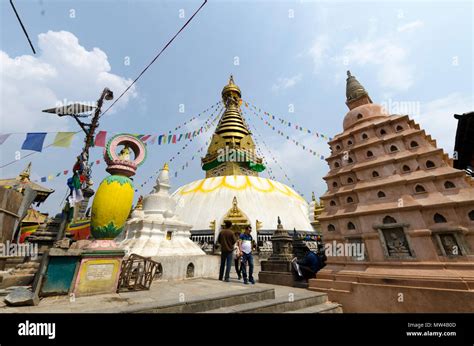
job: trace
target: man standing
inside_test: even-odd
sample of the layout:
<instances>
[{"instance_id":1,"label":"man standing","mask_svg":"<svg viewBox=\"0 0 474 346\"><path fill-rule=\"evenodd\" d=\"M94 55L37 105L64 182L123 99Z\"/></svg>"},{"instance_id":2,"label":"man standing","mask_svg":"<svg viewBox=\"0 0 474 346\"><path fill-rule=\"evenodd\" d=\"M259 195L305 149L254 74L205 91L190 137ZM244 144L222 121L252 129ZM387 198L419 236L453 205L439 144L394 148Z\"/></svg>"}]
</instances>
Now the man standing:
<instances>
[{"instance_id":1,"label":"man standing","mask_svg":"<svg viewBox=\"0 0 474 346\"><path fill-rule=\"evenodd\" d=\"M250 225L245 229L244 233L240 235L239 244L241 252L241 269L244 281L244 285L249 283L255 284L253 276L254 263L253 260L252 250L255 244L251 235L252 228ZM248 280L247 277L247 262L249 267Z\"/></svg>"},{"instance_id":2,"label":"man standing","mask_svg":"<svg viewBox=\"0 0 474 346\"><path fill-rule=\"evenodd\" d=\"M225 228L220 231L217 241L220 246L221 250L221 260L219 276L219 280L223 280L223 277L227 283L229 282L230 272L232 262L233 254L233 249L237 239L234 232L230 229L232 225L232 222L228 220L224 221ZM224 267L225 269L225 278L224 275Z\"/></svg>"}]
</instances>

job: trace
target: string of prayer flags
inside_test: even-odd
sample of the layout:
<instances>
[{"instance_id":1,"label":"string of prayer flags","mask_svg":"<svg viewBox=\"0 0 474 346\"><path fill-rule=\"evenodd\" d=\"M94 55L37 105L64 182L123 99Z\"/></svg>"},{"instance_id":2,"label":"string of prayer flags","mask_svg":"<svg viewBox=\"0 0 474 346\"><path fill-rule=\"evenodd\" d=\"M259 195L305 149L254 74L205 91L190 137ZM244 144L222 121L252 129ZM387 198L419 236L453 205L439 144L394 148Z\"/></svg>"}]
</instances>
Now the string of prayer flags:
<instances>
[{"instance_id":1,"label":"string of prayer flags","mask_svg":"<svg viewBox=\"0 0 474 346\"><path fill-rule=\"evenodd\" d=\"M266 125L271 129L276 132L283 137L284 137L288 140L292 141L295 145L306 151L307 151L320 159L323 160L325 159L324 156L317 152L312 149L308 148L294 139L291 138L282 131L280 130L276 130L274 126L273 126L260 115L256 113L257 112L251 110L252 115L253 114L261 120Z\"/></svg>"},{"instance_id":2,"label":"string of prayer flags","mask_svg":"<svg viewBox=\"0 0 474 346\"><path fill-rule=\"evenodd\" d=\"M216 107L217 114L213 117L212 117L214 113L211 114L200 129L193 132L189 132L185 134L180 134L178 138L174 137L165 135L160 135L158 138L158 144L166 144L166 141L171 142L179 142L181 138L192 140L196 136L207 132L216 124L217 120L219 120L223 107L218 110ZM178 158L181 154L189 145L187 142L175 155L169 158L168 162L172 162ZM154 181L153 176L151 176L140 185L141 189L151 181ZM209 139L205 143L197 152L200 153L209 146ZM179 168L177 165L173 165L174 167L174 178L178 177L178 172ZM183 171L189 167L189 159L181 167L181 171ZM192 155L191 161L193 161L196 155ZM138 189L135 189L135 192L138 192ZM159 170L154 173L158 174Z\"/></svg>"},{"instance_id":3,"label":"string of prayer flags","mask_svg":"<svg viewBox=\"0 0 474 346\"><path fill-rule=\"evenodd\" d=\"M26 150L30 150L34 151L41 152L43 148L43 144L47 133L46 132L43 132L39 133L27 133L26 139L25 140L22 145L21 149Z\"/></svg>"},{"instance_id":4,"label":"string of prayer flags","mask_svg":"<svg viewBox=\"0 0 474 346\"><path fill-rule=\"evenodd\" d=\"M66 176L68 175L70 171L68 170L63 170L63 171L55 173L52 173L46 176L44 176L39 179L41 182L45 182L49 180L53 180L55 178L59 177L63 175ZM95 164L100 164L101 161L100 160L96 160L96 161L91 162L91 167ZM36 179L35 182L38 182Z\"/></svg>"},{"instance_id":5,"label":"string of prayer flags","mask_svg":"<svg viewBox=\"0 0 474 346\"><path fill-rule=\"evenodd\" d=\"M297 124L295 124L284 119L279 117L276 117L267 112L261 112L261 109L250 103L251 102L246 102L246 107L250 106L252 108L260 113L262 113L271 119L275 120L276 118L283 125L290 127L294 126L295 129L306 133L314 135L314 137L319 138L321 138L327 140L327 141L332 140L332 137L319 133L303 127Z\"/></svg>"}]
</instances>

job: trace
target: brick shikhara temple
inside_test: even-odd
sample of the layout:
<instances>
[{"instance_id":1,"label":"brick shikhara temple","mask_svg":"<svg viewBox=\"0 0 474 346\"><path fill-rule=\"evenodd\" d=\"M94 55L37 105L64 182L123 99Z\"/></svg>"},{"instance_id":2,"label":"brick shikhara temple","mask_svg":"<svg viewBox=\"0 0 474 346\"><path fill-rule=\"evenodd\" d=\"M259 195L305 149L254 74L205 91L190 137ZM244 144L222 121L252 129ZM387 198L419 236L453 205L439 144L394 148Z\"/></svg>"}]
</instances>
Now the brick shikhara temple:
<instances>
[{"instance_id":1,"label":"brick shikhara temple","mask_svg":"<svg viewBox=\"0 0 474 346\"><path fill-rule=\"evenodd\" d=\"M360 249L364 254L336 254L328 257L328 264L309 285L314 289L329 291L330 299L342 303L346 312L381 311L387 312L446 311L474 311L474 180L466 175L464 171L453 168L453 162L443 150L437 147L435 140L407 115L389 115L382 106L374 103L365 89L348 70L346 95L349 111L343 120L343 132L337 135L329 142L331 154L327 159L330 170L324 178L329 190L320 198L325 207L319 218L326 245L353 244L360 247L345 247Z\"/></svg>"}]
</instances>

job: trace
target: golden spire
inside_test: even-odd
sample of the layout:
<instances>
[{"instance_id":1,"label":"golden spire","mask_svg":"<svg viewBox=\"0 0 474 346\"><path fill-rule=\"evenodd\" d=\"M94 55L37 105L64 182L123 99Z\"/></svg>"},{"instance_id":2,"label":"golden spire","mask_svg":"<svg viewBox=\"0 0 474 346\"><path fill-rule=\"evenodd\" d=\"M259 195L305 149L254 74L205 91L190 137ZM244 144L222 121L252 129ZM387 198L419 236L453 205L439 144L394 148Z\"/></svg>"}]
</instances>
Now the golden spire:
<instances>
[{"instance_id":1,"label":"golden spire","mask_svg":"<svg viewBox=\"0 0 474 346\"><path fill-rule=\"evenodd\" d=\"M232 74L228 83L222 90L222 98L225 106L225 110L217 126L206 155L202 160L202 169L206 171L206 177L224 176L233 175L247 175L258 176L258 173L264 170L263 160L255 155L255 144L247 125L242 115L240 107L241 101L241 89L235 84Z\"/></svg>"},{"instance_id":2,"label":"golden spire","mask_svg":"<svg viewBox=\"0 0 474 346\"><path fill-rule=\"evenodd\" d=\"M232 141L240 141L245 136L249 135L250 133L242 117L240 110L241 90L234 82L233 77L231 74L228 84L222 89L222 98L225 105L226 109L218 124L215 132L227 140Z\"/></svg>"},{"instance_id":3,"label":"golden spire","mask_svg":"<svg viewBox=\"0 0 474 346\"><path fill-rule=\"evenodd\" d=\"M169 167L168 163L165 163L162 169L163 170L169 171Z\"/></svg>"},{"instance_id":4,"label":"golden spire","mask_svg":"<svg viewBox=\"0 0 474 346\"><path fill-rule=\"evenodd\" d=\"M29 163L25 169L20 173L18 179L21 181L28 181L30 180L31 168L32 163L30 161Z\"/></svg>"},{"instance_id":5,"label":"golden spire","mask_svg":"<svg viewBox=\"0 0 474 346\"><path fill-rule=\"evenodd\" d=\"M351 73L348 69L347 73L346 86L346 103L350 110L360 105L364 104L373 103L370 97L365 89Z\"/></svg>"}]
</instances>

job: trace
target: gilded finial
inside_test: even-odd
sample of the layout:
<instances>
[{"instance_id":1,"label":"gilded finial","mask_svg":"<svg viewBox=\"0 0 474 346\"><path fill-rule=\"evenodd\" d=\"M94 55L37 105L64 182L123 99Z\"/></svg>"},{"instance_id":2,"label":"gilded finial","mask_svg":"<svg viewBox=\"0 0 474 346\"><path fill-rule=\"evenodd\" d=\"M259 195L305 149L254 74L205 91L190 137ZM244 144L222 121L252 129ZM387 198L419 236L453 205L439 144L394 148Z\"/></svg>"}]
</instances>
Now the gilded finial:
<instances>
[{"instance_id":1,"label":"gilded finial","mask_svg":"<svg viewBox=\"0 0 474 346\"><path fill-rule=\"evenodd\" d=\"M229 80L229 85L234 84L233 76L231 73Z\"/></svg>"},{"instance_id":2,"label":"gilded finial","mask_svg":"<svg viewBox=\"0 0 474 346\"><path fill-rule=\"evenodd\" d=\"M169 171L169 167L168 163L165 163L162 169L163 170Z\"/></svg>"},{"instance_id":3,"label":"gilded finial","mask_svg":"<svg viewBox=\"0 0 474 346\"><path fill-rule=\"evenodd\" d=\"M350 77L351 77L351 73L350 70L347 70L347 76Z\"/></svg>"},{"instance_id":4,"label":"gilded finial","mask_svg":"<svg viewBox=\"0 0 474 346\"><path fill-rule=\"evenodd\" d=\"M277 220L278 225L281 225L281 220L279 216L278 215Z\"/></svg>"},{"instance_id":5,"label":"gilded finial","mask_svg":"<svg viewBox=\"0 0 474 346\"><path fill-rule=\"evenodd\" d=\"M144 196L140 195L137 201L137 203L134 209L137 210L142 210L143 208L143 197Z\"/></svg>"},{"instance_id":6,"label":"gilded finial","mask_svg":"<svg viewBox=\"0 0 474 346\"><path fill-rule=\"evenodd\" d=\"M30 161L29 164L27 166L19 175L20 180L25 181L25 180L29 180L31 172L31 167L32 163Z\"/></svg>"}]
</instances>

